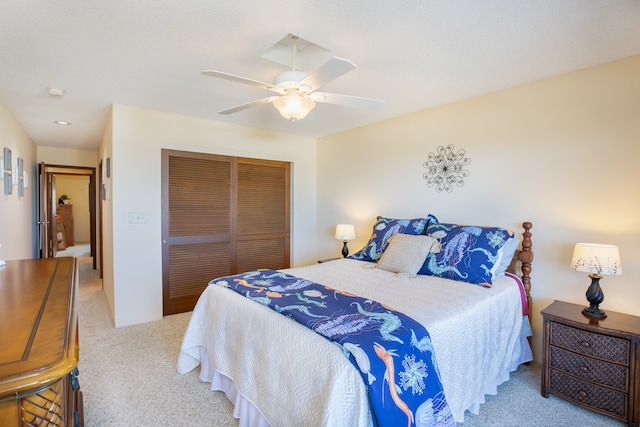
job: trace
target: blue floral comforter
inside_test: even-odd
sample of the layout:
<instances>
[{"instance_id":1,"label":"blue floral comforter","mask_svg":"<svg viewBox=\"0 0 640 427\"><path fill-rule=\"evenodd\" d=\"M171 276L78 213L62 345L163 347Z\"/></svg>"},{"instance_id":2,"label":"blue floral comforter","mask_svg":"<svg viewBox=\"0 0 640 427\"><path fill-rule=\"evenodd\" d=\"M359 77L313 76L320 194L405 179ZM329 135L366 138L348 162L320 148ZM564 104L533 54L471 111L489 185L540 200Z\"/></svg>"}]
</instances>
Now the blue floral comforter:
<instances>
[{"instance_id":1,"label":"blue floral comforter","mask_svg":"<svg viewBox=\"0 0 640 427\"><path fill-rule=\"evenodd\" d=\"M368 388L373 421L375 426L451 426L455 424L444 395L429 334L423 326L409 317L373 300L369 300L274 270L261 270L215 279L209 283L228 288L298 322L339 345L349 360L360 372Z\"/></svg>"}]
</instances>

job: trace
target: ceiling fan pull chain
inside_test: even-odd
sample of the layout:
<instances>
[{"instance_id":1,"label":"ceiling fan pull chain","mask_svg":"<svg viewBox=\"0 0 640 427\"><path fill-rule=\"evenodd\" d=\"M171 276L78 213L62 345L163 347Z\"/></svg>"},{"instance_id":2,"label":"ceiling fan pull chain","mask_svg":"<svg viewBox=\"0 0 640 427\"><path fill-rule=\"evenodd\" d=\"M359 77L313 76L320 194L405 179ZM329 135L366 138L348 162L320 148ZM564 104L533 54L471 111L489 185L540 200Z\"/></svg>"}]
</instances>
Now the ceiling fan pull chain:
<instances>
[{"instance_id":1,"label":"ceiling fan pull chain","mask_svg":"<svg viewBox=\"0 0 640 427\"><path fill-rule=\"evenodd\" d=\"M292 64L292 70L295 71L297 70L297 42L299 37L294 35L292 35L293 45Z\"/></svg>"}]
</instances>

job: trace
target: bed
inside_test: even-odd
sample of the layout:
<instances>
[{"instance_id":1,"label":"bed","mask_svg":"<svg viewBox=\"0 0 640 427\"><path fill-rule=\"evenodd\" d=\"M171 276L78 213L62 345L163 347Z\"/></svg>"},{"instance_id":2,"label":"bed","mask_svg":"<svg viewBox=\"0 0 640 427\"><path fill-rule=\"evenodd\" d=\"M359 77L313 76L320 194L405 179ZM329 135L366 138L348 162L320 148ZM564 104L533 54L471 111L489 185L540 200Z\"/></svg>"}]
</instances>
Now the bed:
<instances>
[{"instance_id":1,"label":"bed","mask_svg":"<svg viewBox=\"0 0 640 427\"><path fill-rule=\"evenodd\" d=\"M495 394L498 388L520 364L533 360L528 340L530 333L529 322L532 253L531 223L525 222L520 236L500 228L439 223L435 217L429 216L423 221L379 218L373 228L372 238L362 250L350 257L314 265L281 270L287 274L370 300L374 300L405 314L424 326L430 336L452 422L463 422L466 410L477 414L486 394ZM195 308L184 336L177 364L179 373L187 373L200 365L200 380L211 383L212 390L223 390L234 405L234 414L242 426L369 426L378 424L369 399L367 382L361 371L345 357L344 349L301 324L220 284L228 281L214 279L201 296ZM392 256L407 248L395 243L409 238L405 235L430 235L435 242L423 256L418 274L406 272L394 264ZM492 246L498 239L496 230L506 233L508 243L490 254L477 243L484 237ZM473 257L480 255L492 260L491 269L484 263L478 278L468 282L478 269ZM410 414L407 425L435 425L434 421L422 423L415 414ZM443 257L459 257L459 265L449 261L442 263ZM453 278L451 270L464 276L464 280Z\"/></svg>"}]
</instances>

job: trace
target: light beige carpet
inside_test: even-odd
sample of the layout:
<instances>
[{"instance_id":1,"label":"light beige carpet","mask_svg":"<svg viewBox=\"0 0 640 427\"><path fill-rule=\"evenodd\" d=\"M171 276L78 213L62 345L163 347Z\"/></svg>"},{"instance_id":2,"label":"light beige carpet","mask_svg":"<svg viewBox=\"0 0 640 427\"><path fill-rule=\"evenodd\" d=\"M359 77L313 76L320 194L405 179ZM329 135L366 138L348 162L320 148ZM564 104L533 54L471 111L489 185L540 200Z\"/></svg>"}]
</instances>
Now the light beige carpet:
<instances>
[{"instance_id":1,"label":"light beige carpet","mask_svg":"<svg viewBox=\"0 0 640 427\"><path fill-rule=\"evenodd\" d=\"M198 379L198 369L186 375L179 374L176 369L177 356L190 313L168 316L161 320L122 328L114 328L98 272L92 269L91 258L80 258L80 307L79 324L80 344L79 379L84 398L85 426L137 426L212 426L229 427L238 425L237 420L232 417L232 406L224 394L210 391L209 386Z\"/></svg>"},{"instance_id":2,"label":"light beige carpet","mask_svg":"<svg viewBox=\"0 0 640 427\"><path fill-rule=\"evenodd\" d=\"M91 248L90 243L79 243L68 247L64 250L58 250L56 253L56 257L71 257L82 258L91 257L91 252L90 254Z\"/></svg>"},{"instance_id":3,"label":"light beige carpet","mask_svg":"<svg viewBox=\"0 0 640 427\"><path fill-rule=\"evenodd\" d=\"M200 381L198 368L185 376L176 372L177 356L190 313L168 316L161 320L122 328L114 328L98 272L92 269L91 257L78 258L80 265L80 384L84 396L85 426L206 426L225 427L239 425L232 415L233 408L223 393L210 391L209 385ZM532 364L519 367L508 382L499 387L498 396L487 396L487 403L481 406L480 415L472 415L467 412L463 426L618 426L622 424L572 405L554 396L545 399L540 394L540 365ZM296 403L282 401L283 405Z\"/></svg>"}]
</instances>

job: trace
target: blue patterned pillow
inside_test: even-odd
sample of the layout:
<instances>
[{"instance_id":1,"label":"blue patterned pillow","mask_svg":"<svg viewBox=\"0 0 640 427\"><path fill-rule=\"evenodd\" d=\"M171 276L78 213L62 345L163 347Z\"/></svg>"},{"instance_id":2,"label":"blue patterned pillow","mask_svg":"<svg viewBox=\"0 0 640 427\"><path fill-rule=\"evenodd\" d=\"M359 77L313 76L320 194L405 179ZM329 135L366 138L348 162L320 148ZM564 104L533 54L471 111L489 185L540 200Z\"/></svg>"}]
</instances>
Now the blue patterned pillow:
<instances>
[{"instance_id":1,"label":"blue patterned pillow","mask_svg":"<svg viewBox=\"0 0 640 427\"><path fill-rule=\"evenodd\" d=\"M513 232L498 227L485 227L440 223L429 223L426 234L436 238L440 244L440 251L428 253L426 260L418 274L438 276L444 278L477 284L487 287L491 287L493 277L500 264L502 253L501 249L507 241L513 238Z\"/></svg>"},{"instance_id":2,"label":"blue patterned pillow","mask_svg":"<svg viewBox=\"0 0 640 427\"><path fill-rule=\"evenodd\" d=\"M414 235L424 235L428 225L432 222L437 222L437 220L433 215L429 215L425 218L405 219L381 218L374 224L372 234L368 243L359 251L347 258L371 262L377 262L386 248L390 239L394 234L399 233Z\"/></svg>"}]
</instances>

